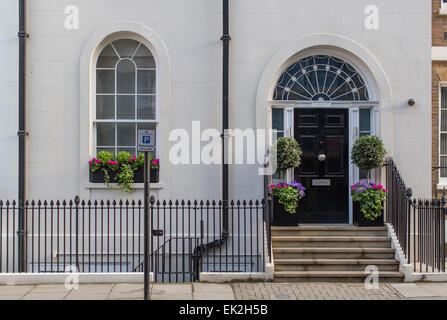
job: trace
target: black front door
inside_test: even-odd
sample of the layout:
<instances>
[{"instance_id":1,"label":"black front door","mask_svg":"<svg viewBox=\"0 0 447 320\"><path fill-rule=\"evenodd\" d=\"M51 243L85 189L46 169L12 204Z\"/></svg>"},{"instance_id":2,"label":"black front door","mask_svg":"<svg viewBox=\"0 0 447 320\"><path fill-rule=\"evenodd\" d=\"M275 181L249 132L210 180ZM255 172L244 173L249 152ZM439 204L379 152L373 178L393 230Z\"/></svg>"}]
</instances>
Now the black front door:
<instances>
[{"instance_id":1,"label":"black front door","mask_svg":"<svg viewBox=\"0 0 447 320\"><path fill-rule=\"evenodd\" d=\"M348 204L349 194L348 158L349 144L348 134L349 130L348 109L295 109L295 139L300 143L303 153L301 166L295 170L295 179L306 187L306 196L301 202L298 208L299 223L348 223L349 215L349 208Z\"/></svg>"}]
</instances>

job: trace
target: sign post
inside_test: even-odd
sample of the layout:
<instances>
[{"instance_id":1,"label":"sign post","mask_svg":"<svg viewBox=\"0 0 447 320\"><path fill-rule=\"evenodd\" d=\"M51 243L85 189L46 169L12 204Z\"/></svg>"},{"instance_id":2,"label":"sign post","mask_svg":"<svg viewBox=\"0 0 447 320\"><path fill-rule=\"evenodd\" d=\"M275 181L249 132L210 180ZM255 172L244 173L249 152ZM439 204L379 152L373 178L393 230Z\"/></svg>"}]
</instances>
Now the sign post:
<instances>
[{"instance_id":1,"label":"sign post","mask_svg":"<svg viewBox=\"0 0 447 320\"><path fill-rule=\"evenodd\" d=\"M155 130L138 130L138 152L144 152L144 225L144 300L150 300L150 266L151 264L149 251L150 247L151 218L149 215L150 184L150 173L149 152L155 152Z\"/></svg>"}]
</instances>

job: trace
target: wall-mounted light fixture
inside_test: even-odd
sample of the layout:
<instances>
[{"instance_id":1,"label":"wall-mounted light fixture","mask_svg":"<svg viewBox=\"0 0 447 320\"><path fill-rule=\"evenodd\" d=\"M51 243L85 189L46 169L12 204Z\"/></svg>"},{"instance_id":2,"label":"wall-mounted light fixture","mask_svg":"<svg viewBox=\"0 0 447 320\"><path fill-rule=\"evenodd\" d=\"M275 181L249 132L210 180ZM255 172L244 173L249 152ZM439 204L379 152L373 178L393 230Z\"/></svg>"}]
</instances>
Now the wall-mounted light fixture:
<instances>
[{"instance_id":1,"label":"wall-mounted light fixture","mask_svg":"<svg viewBox=\"0 0 447 320\"><path fill-rule=\"evenodd\" d=\"M413 99L409 99L408 102L409 107L410 106L414 106L415 104L415 100Z\"/></svg>"}]
</instances>

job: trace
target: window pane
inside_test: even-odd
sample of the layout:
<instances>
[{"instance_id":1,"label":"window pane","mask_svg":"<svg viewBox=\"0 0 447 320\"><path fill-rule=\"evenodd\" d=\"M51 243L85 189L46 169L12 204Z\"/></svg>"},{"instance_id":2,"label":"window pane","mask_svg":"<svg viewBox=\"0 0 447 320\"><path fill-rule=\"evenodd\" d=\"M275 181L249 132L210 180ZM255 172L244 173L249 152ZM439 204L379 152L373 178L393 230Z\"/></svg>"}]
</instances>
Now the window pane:
<instances>
[{"instance_id":1,"label":"window pane","mask_svg":"<svg viewBox=\"0 0 447 320\"><path fill-rule=\"evenodd\" d=\"M116 64L117 63L119 59L111 45L108 45L101 53L98 59L97 66L99 68L115 68Z\"/></svg>"},{"instance_id":2,"label":"window pane","mask_svg":"<svg viewBox=\"0 0 447 320\"><path fill-rule=\"evenodd\" d=\"M108 96L110 95L105 96L97 95L96 110L96 118L102 120L111 119L115 119L115 96Z\"/></svg>"},{"instance_id":3,"label":"window pane","mask_svg":"<svg viewBox=\"0 0 447 320\"><path fill-rule=\"evenodd\" d=\"M137 104L138 110L138 119L143 120L155 120L155 96L138 96L137 101L138 99L138 106Z\"/></svg>"},{"instance_id":4,"label":"window pane","mask_svg":"<svg viewBox=\"0 0 447 320\"><path fill-rule=\"evenodd\" d=\"M118 123L117 125L118 133L117 131L118 138L117 142L118 146L135 146L136 144L136 132L135 123Z\"/></svg>"},{"instance_id":5,"label":"window pane","mask_svg":"<svg viewBox=\"0 0 447 320\"><path fill-rule=\"evenodd\" d=\"M140 130L156 130L156 124L154 123L138 123L137 127L139 131Z\"/></svg>"},{"instance_id":6,"label":"window pane","mask_svg":"<svg viewBox=\"0 0 447 320\"><path fill-rule=\"evenodd\" d=\"M126 96L118 95L117 98L117 119L134 120L135 118L135 96L131 95L132 96L124 95Z\"/></svg>"},{"instance_id":7,"label":"window pane","mask_svg":"<svg viewBox=\"0 0 447 320\"><path fill-rule=\"evenodd\" d=\"M447 110L441 110L441 131L447 131Z\"/></svg>"},{"instance_id":8,"label":"window pane","mask_svg":"<svg viewBox=\"0 0 447 320\"><path fill-rule=\"evenodd\" d=\"M153 70L139 70L138 73L138 94L155 94L155 71Z\"/></svg>"},{"instance_id":9,"label":"window pane","mask_svg":"<svg viewBox=\"0 0 447 320\"><path fill-rule=\"evenodd\" d=\"M366 180L368 177L368 170L363 169L359 169L359 172L360 180Z\"/></svg>"},{"instance_id":10,"label":"window pane","mask_svg":"<svg viewBox=\"0 0 447 320\"><path fill-rule=\"evenodd\" d=\"M139 42L134 40L128 39L124 39L113 42L113 44L121 58L131 58L135 53L139 45Z\"/></svg>"},{"instance_id":11,"label":"window pane","mask_svg":"<svg viewBox=\"0 0 447 320\"><path fill-rule=\"evenodd\" d=\"M115 146L115 124L113 123L97 123L97 145L100 146Z\"/></svg>"},{"instance_id":12,"label":"window pane","mask_svg":"<svg viewBox=\"0 0 447 320\"><path fill-rule=\"evenodd\" d=\"M128 152L132 155L135 156L136 154L136 148L117 148L117 153L124 152L122 151L127 152Z\"/></svg>"},{"instance_id":13,"label":"window pane","mask_svg":"<svg viewBox=\"0 0 447 320\"><path fill-rule=\"evenodd\" d=\"M97 93L110 94L114 94L115 92L115 71L113 70L97 70Z\"/></svg>"},{"instance_id":14,"label":"window pane","mask_svg":"<svg viewBox=\"0 0 447 320\"><path fill-rule=\"evenodd\" d=\"M109 152L113 154L115 154L115 148L97 148L97 155L99 152L106 151L104 152Z\"/></svg>"},{"instance_id":15,"label":"window pane","mask_svg":"<svg viewBox=\"0 0 447 320\"><path fill-rule=\"evenodd\" d=\"M273 129L275 129L279 131L283 131L284 129L284 111L285 110L281 109L274 108L272 111L273 125Z\"/></svg>"},{"instance_id":16,"label":"window pane","mask_svg":"<svg viewBox=\"0 0 447 320\"><path fill-rule=\"evenodd\" d=\"M447 155L447 133L441 133L441 135L440 140L441 138L440 145L440 154L443 155Z\"/></svg>"},{"instance_id":17,"label":"window pane","mask_svg":"<svg viewBox=\"0 0 447 320\"><path fill-rule=\"evenodd\" d=\"M371 110L369 109L360 109L360 131L363 133L371 133Z\"/></svg>"},{"instance_id":18,"label":"window pane","mask_svg":"<svg viewBox=\"0 0 447 320\"><path fill-rule=\"evenodd\" d=\"M447 178L447 156L441 156L440 159L440 164L441 168L440 171L440 176L444 178Z\"/></svg>"},{"instance_id":19,"label":"window pane","mask_svg":"<svg viewBox=\"0 0 447 320\"><path fill-rule=\"evenodd\" d=\"M134 56L134 60L136 63L138 68L155 68L155 62L153 56L149 50L143 45L142 44Z\"/></svg>"},{"instance_id":20,"label":"window pane","mask_svg":"<svg viewBox=\"0 0 447 320\"><path fill-rule=\"evenodd\" d=\"M441 109L447 109L447 87L442 87L441 90Z\"/></svg>"},{"instance_id":21,"label":"window pane","mask_svg":"<svg viewBox=\"0 0 447 320\"><path fill-rule=\"evenodd\" d=\"M118 63L117 69L117 92L124 94L135 94L135 66L133 62L129 60L123 60Z\"/></svg>"}]
</instances>

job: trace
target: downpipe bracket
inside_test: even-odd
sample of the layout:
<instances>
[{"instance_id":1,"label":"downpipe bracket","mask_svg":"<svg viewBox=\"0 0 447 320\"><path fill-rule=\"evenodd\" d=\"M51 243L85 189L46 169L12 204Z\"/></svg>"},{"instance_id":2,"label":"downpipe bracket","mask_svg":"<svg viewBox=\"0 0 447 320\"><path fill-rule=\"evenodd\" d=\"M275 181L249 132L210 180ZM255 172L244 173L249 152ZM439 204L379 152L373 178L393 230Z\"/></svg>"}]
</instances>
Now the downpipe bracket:
<instances>
[{"instance_id":1,"label":"downpipe bracket","mask_svg":"<svg viewBox=\"0 0 447 320\"><path fill-rule=\"evenodd\" d=\"M30 36L29 34L24 31L20 31L19 33L18 31L18 37L21 38L29 38Z\"/></svg>"}]
</instances>

